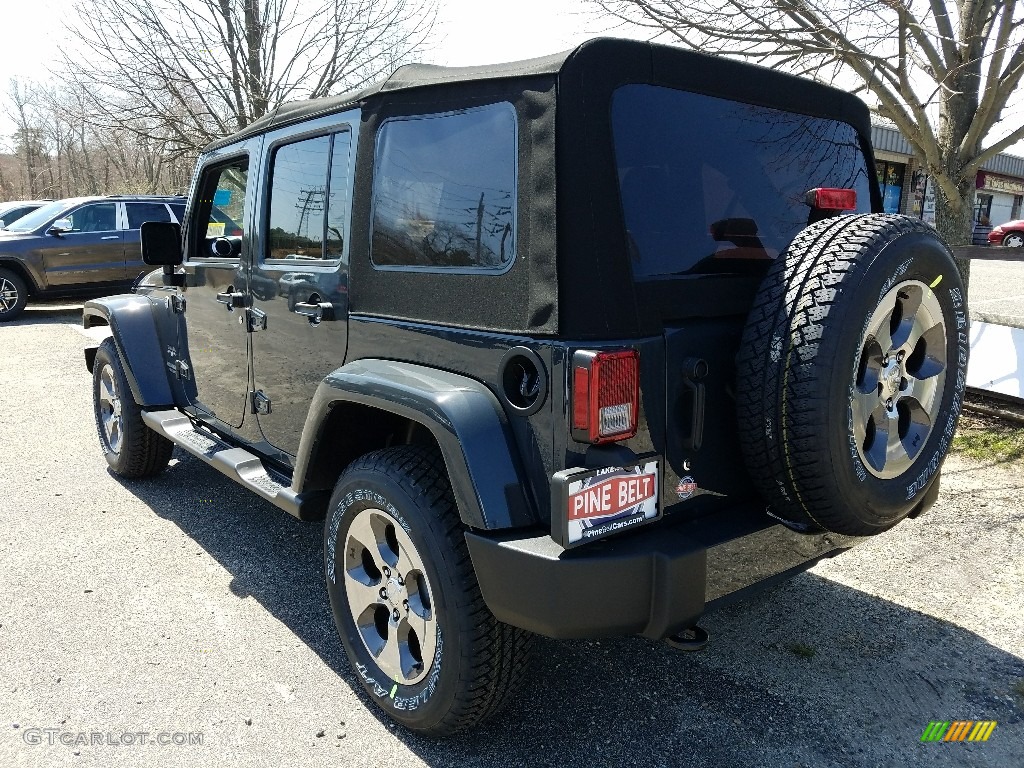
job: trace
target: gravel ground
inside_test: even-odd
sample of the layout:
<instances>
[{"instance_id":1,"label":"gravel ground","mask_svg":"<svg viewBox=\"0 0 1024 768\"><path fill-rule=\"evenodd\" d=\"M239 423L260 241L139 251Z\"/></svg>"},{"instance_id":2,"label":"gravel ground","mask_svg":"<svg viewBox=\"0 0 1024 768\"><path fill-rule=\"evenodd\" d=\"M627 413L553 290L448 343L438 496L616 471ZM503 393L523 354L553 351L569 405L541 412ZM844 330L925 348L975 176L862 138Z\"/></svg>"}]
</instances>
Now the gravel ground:
<instances>
[{"instance_id":1,"label":"gravel ground","mask_svg":"<svg viewBox=\"0 0 1024 768\"><path fill-rule=\"evenodd\" d=\"M624 765L755 766L1024 766L1024 503L1024 464L953 457L946 463L941 501L927 517L911 521L748 602L712 613L702 622L713 638L705 652L684 655L639 638L577 643L541 640L523 691L506 716L468 736L433 742L396 729L367 709L336 640L322 583L320 526L297 522L187 455L177 453L170 470L150 482L121 482L109 473L96 444L82 347L92 343L80 329L78 308L52 305L31 308L17 323L0 327L0 516L0 592L6 596L0 620L0 766L397 766ZM920 734L933 719L997 720L998 725L987 743L919 743ZM61 744L92 732L124 742L123 734L202 733L201 745Z\"/></svg>"}]
</instances>

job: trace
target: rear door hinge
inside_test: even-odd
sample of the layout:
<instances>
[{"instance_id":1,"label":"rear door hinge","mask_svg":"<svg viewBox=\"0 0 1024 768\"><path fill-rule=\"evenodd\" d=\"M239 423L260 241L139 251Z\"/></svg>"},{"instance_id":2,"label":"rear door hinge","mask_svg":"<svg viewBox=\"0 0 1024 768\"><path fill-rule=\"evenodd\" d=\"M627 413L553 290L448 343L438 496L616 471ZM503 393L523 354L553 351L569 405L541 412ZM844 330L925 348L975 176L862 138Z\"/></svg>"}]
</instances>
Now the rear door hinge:
<instances>
[{"instance_id":1,"label":"rear door hinge","mask_svg":"<svg viewBox=\"0 0 1024 768\"><path fill-rule=\"evenodd\" d=\"M184 314L186 307L186 301L183 296L175 294L171 296L170 302L172 311L177 314Z\"/></svg>"}]
</instances>

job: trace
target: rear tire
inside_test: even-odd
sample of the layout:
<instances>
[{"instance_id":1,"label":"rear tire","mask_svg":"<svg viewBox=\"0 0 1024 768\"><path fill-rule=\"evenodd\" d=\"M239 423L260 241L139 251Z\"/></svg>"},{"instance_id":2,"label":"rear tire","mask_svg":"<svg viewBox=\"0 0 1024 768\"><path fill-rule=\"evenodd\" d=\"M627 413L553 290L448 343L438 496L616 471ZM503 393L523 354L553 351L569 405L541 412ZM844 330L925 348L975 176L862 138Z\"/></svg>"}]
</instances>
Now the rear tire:
<instances>
[{"instance_id":1,"label":"rear tire","mask_svg":"<svg viewBox=\"0 0 1024 768\"><path fill-rule=\"evenodd\" d=\"M437 451L419 446L403 446L370 453L355 461L341 476L331 499L325 524L325 569L333 616L350 663L368 696L394 720L412 730L438 735L468 729L499 711L518 686L527 661L531 635L494 619L479 591L444 464Z\"/></svg>"},{"instance_id":2,"label":"rear tire","mask_svg":"<svg viewBox=\"0 0 1024 768\"><path fill-rule=\"evenodd\" d=\"M18 274L8 269L0 268L0 322L12 321L23 312L27 304L28 292L26 283Z\"/></svg>"},{"instance_id":3,"label":"rear tire","mask_svg":"<svg viewBox=\"0 0 1024 768\"><path fill-rule=\"evenodd\" d=\"M968 354L966 293L949 249L930 226L905 216L869 215L836 217L806 227L768 270L747 321L738 358L737 398L740 441L748 470L775 515L795 525L853 535L868 535L887 529L914 510L936 478L956 428L965 385Z\"/></svg>"},{"instance_id":4,"label":"rear tire","mask_svg":"<svg viewBox=\"0 0 1024 768\"><path fill-rule=\"evenodd\" d=\"M98 348L93 367L93 392L94 414L100 446L113 473L126 478L141 478L158 474L166 467L172 455L174 444L148 427L143 420L141 411L132 394L115 345L111 338L106 338Z\"/></svg>"}]
</instances>

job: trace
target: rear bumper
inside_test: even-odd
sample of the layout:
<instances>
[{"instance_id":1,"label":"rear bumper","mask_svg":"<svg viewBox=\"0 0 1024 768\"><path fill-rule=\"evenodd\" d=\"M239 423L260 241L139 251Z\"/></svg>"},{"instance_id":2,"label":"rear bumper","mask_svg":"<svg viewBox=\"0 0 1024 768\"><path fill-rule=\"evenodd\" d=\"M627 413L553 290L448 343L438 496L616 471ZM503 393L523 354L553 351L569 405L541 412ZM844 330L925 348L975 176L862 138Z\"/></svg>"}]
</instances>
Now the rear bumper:
<instances>
[{"instance_id":1,"label":"rear bumper","mask_svg":"<svg viewBox=\"0 0 1024 768\"><path fill-rule=\"evenodd\" d=\"M469 550L484 599L498 620L553 638L582 638L636 634L659 640L694 624L707 608L802 571L821 558L852 546L859 539L832 534L798 534L764 515L763 505L753 505L709 518L674 523L670 518L634 533L608 539L567 551L545 534L524 535L522 531L494 534L466 533Z\"/></svg>"}]
</instances>

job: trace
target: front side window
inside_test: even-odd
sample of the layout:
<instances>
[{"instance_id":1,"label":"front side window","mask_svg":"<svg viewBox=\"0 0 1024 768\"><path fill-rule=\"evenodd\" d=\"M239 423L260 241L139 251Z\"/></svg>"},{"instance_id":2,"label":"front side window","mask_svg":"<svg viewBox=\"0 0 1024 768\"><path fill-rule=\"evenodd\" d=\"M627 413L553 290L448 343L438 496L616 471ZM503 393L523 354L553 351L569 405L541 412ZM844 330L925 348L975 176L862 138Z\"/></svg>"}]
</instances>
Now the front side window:
<instances>
[{"instance_id":1,"label":"front side window","mask_svg":"<svg viewBox=\"0 0 1024 768\"><path fill-rule=\"evenodd\" d=\"M370 258L377 268L440 269L459 271L505 271L514 260L517 171L516 114L511 104L503 103L460 112L386 121L378 132L373 187L373 226Z\"/></svg>"},{"instance_id":2,"label":"front side window","mask_svg":"<svg viewBox=\"0 0 1024 768\"><path fill-rule=\"evenodd\" d=\"M245 197L248 180L248 157L242 157L206 170L198 192L197 209L193 219L197 224L196 245L193 255L201 258L214 256L218 257L237 258L241 252L241 240L244 234Z\"/></svg>"},{"instance_id":3,"label":"front side window","mask_svg":"<svg viewBox=\"0 0 1024 768\"><path fill-rule=\"evenodd\" d=\"M84 206L64 216L71 221L71 227L69 231L73 233L85 233L113 231L117 229L116 220L116 205L112 203L98 203Z\"/></svg>"},{"instance_id":4,"label":"front side window","mask_svg":"<svg viewBox=\"0 0 1024 768\"><path fill-rule=\"evenodd\" d=\"M636 279L710 272L739 272L763 270L766 262L778 256L810 219L811 209L805 204L806 192L817 187L856 189L859 213L871 211L871 182L858 133L850 124L651 85L633 84L618 88L612 102L612 124L621 200L627 233L626 244Z\"/></svg>"},{"instance_id":5,"label":"front side window","mask_svg":"<svg viewBox=\"0 0 1024 768\"><path fill-rule=\"evenodd\" d=\"M134 203L130 202L126 204L129 229L139 229L144 222L169 222L171 219L167 207L161 203Z\"/></svg>"}]
</instances>

